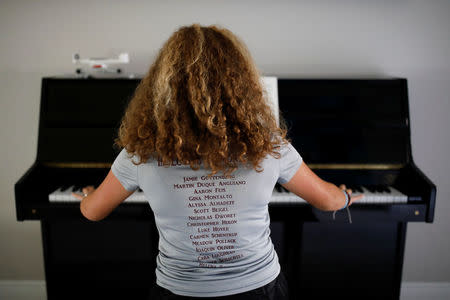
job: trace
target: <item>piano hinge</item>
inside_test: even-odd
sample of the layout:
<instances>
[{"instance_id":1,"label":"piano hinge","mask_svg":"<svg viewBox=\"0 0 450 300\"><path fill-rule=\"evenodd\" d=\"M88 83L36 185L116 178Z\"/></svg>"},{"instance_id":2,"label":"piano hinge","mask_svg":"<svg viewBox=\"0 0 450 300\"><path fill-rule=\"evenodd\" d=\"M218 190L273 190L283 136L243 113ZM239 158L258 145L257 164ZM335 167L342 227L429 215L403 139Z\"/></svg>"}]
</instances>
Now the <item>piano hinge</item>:
<instances>
[{"instance_id":1,"label":"piano hinge","mask_svg":"<svg viewBox=\"0 0 450 300\"><path fill-rule=\"evenodd\" d=\"M42 164L47 167L62 168L110 168L112 164L110 163L89 162L46 162Z\"/></svg>"},{"instance_id":2,"label":"piano hinge","mask_svg":"<svg viewBox=\"0 0 450 300\"><path fill-rule=\"evenodd\" d=\"M403 168L406 164L308 164L308 166L312 169L347 169L351 170L355 169L378 170L399 169Z\"/></svg>"}]
</instances>

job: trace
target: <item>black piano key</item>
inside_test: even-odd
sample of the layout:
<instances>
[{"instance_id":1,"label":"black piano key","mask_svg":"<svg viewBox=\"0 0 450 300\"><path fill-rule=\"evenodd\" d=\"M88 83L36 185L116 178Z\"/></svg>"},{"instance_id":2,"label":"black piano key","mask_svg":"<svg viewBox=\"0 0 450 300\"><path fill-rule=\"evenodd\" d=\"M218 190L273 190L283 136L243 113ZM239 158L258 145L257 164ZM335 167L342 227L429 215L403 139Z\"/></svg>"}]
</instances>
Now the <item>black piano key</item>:
<instances>
[{"instance_id":1,"label":"black piano key","mask_svg":"<svg viewBox=\"0 0 450 300\"><path fill-rule=\"evenodd\" d=\"M352 192L353 193L354 193L356 189L354 185L346 185L346 188L351 190Z\"/></svg>"},{"instance_id":2,"label":"black piano key","mask_svg":"<svg viewBox=\"0 0 450 300\"><path fill-rule=\"evenodd\" d=\"M361 187L362 186L356 185L346 185L347 189L351 189L352 191L352 193L363 193L363 191Z\"/></svg>"},{"instance_id":3,"label":"black piano key","mask_svg":"<svg viewBox=\"0 0 450 300\"><path fill-rule=\"evenodd\" d=\"M356 186L355 188L355 192L362 193L364 192L362 188L362 186Z\"/></svg>"},{"instance_id":4,"label":"black piano key","mask_svg":"<svg viewBox=\"0 0 450 300\"><path fill-rule=\"evenodd\" d=\"M370 191L368 192L375 193L376 193L376 188L375 190L374 186L368 185L364 185L364 187L368 190Z\"/></svg>"},{"instance_id":5,"label":"black piano key","mask_svg":"<svg viewBox=\"0 0 450 300\"><path fill-rule=\"evenodd\" d=\"M76 184L78 185L75 185L72 191L75 193L82 193L82 188L86 185L80 184Z\"/></svg>"},{"instance_id":6,"label":"black piano key","mask_svg":"<svg viewBox=\"0 0 450 300\"><path fill-rule=\"evenodd\" d=\"M279 191L281 193L282 192L282 188L281 185L277 184L276 183L275 187L278 193Z\"/></svg>"},{"instance_id":7,"label":"black piano key","mask_svg":"<svg viewBox=\"0 0 450 300\"><path fill-rule=\"evenodd\" d=\"M65 184L61 187L61 191L60 192L66 191L68 188L72 186L72 184Z\"/></svg>"},{"instance_id":8,"label":"black piano key","mask_svg":"<svg viewBox=\"0 0 450 300\"><path fill-rule=\"evenodd\" d=\"M383 193L384 192L384 188L380 185L376 185L375 188L376 192L379 193Z\"/></svg>"},{"instance_id":9,"label":"black piano key","mask_svg":"<svg viewBox=\"0 0 450 300\"><path fill-rule=\"evenodd\" d=\"M359 186L357 185L351 185L347 188L350 188L352 191L352 193L359 193L363 191L361 190L359 190Z\"/></svg>"},{"instance_id":10,"label":"black piano key","mask_svg":"<svg viewBox=\"0 0 450 300\"><path fill-rule=\"evenodd\" d=\"M386 193L386 186L382 185L377 186L379 187L380 194L381 193Z\"/></svg>"}]
</instances>

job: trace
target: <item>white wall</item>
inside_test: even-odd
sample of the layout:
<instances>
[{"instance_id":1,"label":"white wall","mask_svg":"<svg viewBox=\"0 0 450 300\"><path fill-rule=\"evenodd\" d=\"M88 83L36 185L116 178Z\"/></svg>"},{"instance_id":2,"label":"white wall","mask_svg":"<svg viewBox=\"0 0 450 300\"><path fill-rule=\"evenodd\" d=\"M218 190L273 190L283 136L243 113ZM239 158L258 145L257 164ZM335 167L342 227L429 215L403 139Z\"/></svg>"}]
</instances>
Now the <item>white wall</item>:
<instances>
[{"instance_id":1,"label":"white wall","mask_svg":"<svg viewBox=\"0 0 450 300\"><path fill-rule=\"evenodd\" d=\"M408 225L403 278L407 281L450 281L450 240L448 232L450 225L449 181L450 123L448 116L450 109L450 17L450 1L371 1L367 0L349 1L210 1L187 0L149 1L0 1L0 140L2 144L0 150L0 279L44 279L43 257L39 221L16 222L13 185L33 163L36 156L41 77L74 72L70 57L76 50L83 56L108 56L125 49L130 52L132 62L126 71L144 74L159 48L172 32L180 26L195 23L224 25L245 40L260 68L265 74L283 77L348 77L389 75L407 77L409 85L412 149L415 162L438 187L435 220L433 224L417 223Z\"/></svg>"}]
</instances>

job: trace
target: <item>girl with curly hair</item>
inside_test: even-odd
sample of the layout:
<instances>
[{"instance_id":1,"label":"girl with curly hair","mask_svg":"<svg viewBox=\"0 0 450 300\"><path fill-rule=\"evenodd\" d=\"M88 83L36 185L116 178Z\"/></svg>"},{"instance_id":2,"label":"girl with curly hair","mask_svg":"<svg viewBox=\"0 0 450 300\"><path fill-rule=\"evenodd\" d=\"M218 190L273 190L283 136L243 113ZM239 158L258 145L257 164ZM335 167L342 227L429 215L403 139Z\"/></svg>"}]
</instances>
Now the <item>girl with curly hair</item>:
<instances>
[{"instance_id":1,"label":"girl with curly hair","mask_svg":"<svg viewBox=\"0 0 450 300\"><path fill-rule=\"evenodd\" d=\"M122 148L106 178L98 188L88 187L83 189L84 195L76 195L81 199L80 210L85 217L94 221L103 219L138 188L142 189L154 213L156 226L159 232L159 253L157 257L156 283L151 292L151 299L192 299L197 298L244 299L288 299L287 286L270 235L268 206L274 186L277 182L318 208L324 210L336 210L351 204L350 191L341 184L341 189L317 177L307 166L286 137L286 129L277 125L261 82L261 76L243 42L227 29L212 26L206 27L195 24L179 28L164 44L154 62L136 89L122 120L116 144Z\"/></svg>"}]
</instances>

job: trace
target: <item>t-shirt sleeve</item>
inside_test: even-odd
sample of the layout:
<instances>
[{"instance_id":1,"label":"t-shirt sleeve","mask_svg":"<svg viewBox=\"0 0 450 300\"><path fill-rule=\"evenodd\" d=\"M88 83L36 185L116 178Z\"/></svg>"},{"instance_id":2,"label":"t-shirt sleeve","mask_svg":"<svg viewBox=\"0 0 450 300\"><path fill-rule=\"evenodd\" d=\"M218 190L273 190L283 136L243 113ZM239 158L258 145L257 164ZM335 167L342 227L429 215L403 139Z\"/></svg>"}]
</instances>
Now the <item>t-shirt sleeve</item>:
<instances>
[{"instance_id":1,"label":"t-shirt sleeve","mask_svg":"<svg viewBox=\"0 0 450 300\"><path fill-rule=\"evenodd\" d=\"M302 157L300 155L294 147L289 143L287 144L281 145L280 153L281 157L279 159L279 174L278 183L283 184L289 182L295 174L301 165L303 161Z\"/></svg>"},{"instance_id":2,"label":"t-shirt sleeve","mask_svg":"<svg viewBox=\"0 0 450 300\"><path fill-rule=\"evenodd\" d=\"M113 173L125 189L129 191L133 191L137 189L139 185L138 186L138 181L137 170L138 166L132 163L133 158L127 153L126 149L122 149L122 150L116 158L112 165L111 169Z\"/></svg>"}]
</instances>

